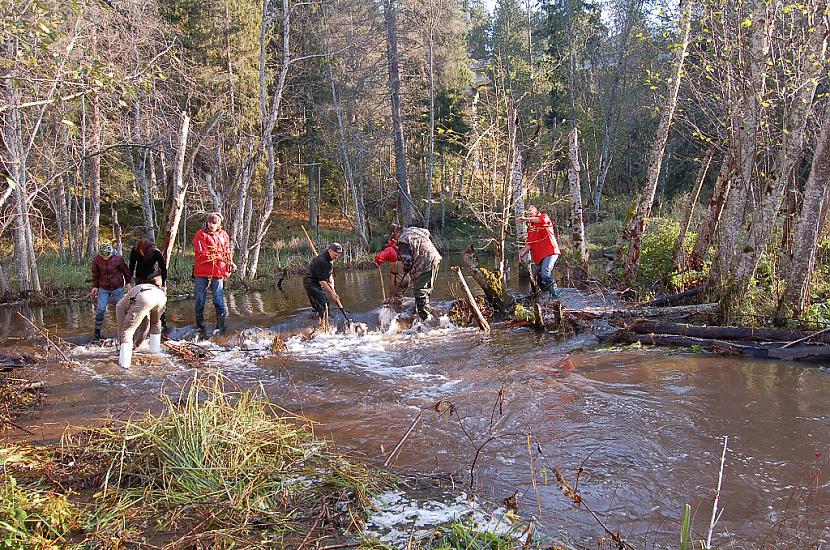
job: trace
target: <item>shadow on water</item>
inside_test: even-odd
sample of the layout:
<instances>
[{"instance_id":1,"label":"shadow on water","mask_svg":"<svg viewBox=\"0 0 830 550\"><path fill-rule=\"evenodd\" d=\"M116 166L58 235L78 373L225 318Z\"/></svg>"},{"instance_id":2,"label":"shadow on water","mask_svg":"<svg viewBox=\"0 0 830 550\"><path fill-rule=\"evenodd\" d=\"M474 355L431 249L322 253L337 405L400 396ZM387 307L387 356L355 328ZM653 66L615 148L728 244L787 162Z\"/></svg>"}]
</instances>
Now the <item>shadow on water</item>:
<instances>
[{"instance_id":1,"label":"shadow on water","mask_svg":"<svg viewBox=\"0 0 830 550\"><path fill-rule=\"evenodd\" d=\"M285 281L285 289L228 296L230 338L227 346L213 345L208 368L217 368L241 388L261 385L278 404L318 421L317 431L381 464L421 411L421 421L396 461L396 467L408 471L452 474L460 485L470 483L470 467L475 458L474 489L497 502L517 490L521 512L538 517L543 525L568 531L578 543L591 544L602 532L593 520L563 497L549 468L556 467L572 481L580 467L579 492L611 529L618 529L640 546L676 547L682 505L692 504L695 528L706 531L717 476L723 434L730 437L721 502L726 509L716 531L716 540L742 547L775 546L783 538L808 533L815 541L829 526L827 482L820 478L809 506L790 500L804 484L815 463L826 458L830 436L830 376L814 368L714 356L631 350L578 351L593 343L590 334L562 340L521 329L495 328L490 334L444 326L417 327L392 334L378 330L378 305L381 301L377 271L340 273L337 281L347 309L371 328L367 334L321 334L308 341L295 334L313 323L299 276ZM71 357L81 365L73 370L53 365L37 373L50 387L49 403L35 418L19 419L36 434L33 441L54 441L67 424L93 423L152 409L159 392L177 392L194 371L170 357L138 353L132 370L117 368L114 347L78 346ZM31 328L18 317L17 311L60 336L82 342L91 333L93 306L86 302L42 308L0 309L0 334L7 338L31 338ZM185 335L193 321L192 300L171 301L170 320ZM804 520L796 532L788 528L764 542L770 525L784 519L788 511ZM449 273L441 272L434 297L447 305L451 298ZM268 351L274 331L285 335L288 351L275 355ZM573 305L593 298L567 289L562 300Z\"/></svg>"}]
</instances>

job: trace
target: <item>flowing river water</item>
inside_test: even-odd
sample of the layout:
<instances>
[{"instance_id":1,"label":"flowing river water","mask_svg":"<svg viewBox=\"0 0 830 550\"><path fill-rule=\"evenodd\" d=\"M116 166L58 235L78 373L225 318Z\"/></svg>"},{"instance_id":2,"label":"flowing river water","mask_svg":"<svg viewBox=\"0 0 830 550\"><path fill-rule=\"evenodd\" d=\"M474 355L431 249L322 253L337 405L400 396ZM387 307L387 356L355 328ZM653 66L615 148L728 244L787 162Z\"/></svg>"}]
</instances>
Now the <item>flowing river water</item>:
<instances>
[{"instance_id":1,"label":"flowing river water","mask_svg":"<svg viewBox=\"0 0 830 550\"><path fill-rule=\"evenodd\" d=\"M316 432L380 464L420 413L420 421L400 452L394 467L409 472L452 475L457 485L497 503L517 492L520 514L536 518L543 531L567 533L573 543L595 548L605 532L584 507L578 508L558 487L551 468L557 468L578 490L587 505L611 531L618 530L637 547L678 547L679 519L684 504L691 504L694 529L706 537L718 478L724 436L729 436L720 501L724 511L714 530L715 543L736 548L817 548L830 537L830 485L821 472L830 451L830 373L812 366L659 350L620 349L584 351L596 345L596 333L586 333L563 339L552 334L538 335L526 329L495 326L490 334L445 325L386 332L377 327L381 294L376 271L338 273L338 285L346 308L369 327L366 334L345 333L287 338L288 351L275 355L267 351L274 331L292 335L313 322L299 276L286 280L284 290L228 295L230 340L227 346L213 346L215 356L209 363L242 389L261 385L277 404L317 421ZM89 424L155 408L159 392L177 393L194 371L168 355L157 357L139 352L129 372L118 368L116 348L96 345L75 347L71 357L81 365L72 369L49 364L33 373L48 386L48 404L35 415L17 421L35 435L7 433L3 437L55 442L67 425ZM75 303L38 308L0 308L0 337L9 345L21 346L33 334L17 312L62 337L82 345L92 330L93 303ZM170 301L169 314L177 338L186 336L193 323L192 300ZM451 273L440 273L433 299L449 304ZM596 298L565 288L561 300L569 306L596 302ZM114 333L112 311L103 333ZM209 328L214 312L208 302Z\"/></svg>"}]
</instances>

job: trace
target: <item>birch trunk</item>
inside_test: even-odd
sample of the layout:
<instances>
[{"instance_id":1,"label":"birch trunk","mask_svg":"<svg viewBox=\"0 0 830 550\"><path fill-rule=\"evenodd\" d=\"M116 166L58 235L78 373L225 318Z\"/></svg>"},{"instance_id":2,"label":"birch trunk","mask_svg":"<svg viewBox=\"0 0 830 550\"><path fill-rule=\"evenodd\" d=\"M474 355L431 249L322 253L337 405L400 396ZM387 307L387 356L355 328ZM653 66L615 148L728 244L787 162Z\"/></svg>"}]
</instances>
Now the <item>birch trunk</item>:
<instances>
[{"instance_id":1,"label":"birch trunk","mask_svg":"<svg viewBox=\"0 0 830 550\"><path fill-rule=\"evenodd\" d=\"M825 108L821 124L821 131L815 147L811 169L804 191L801 212L794 231L792 260L786 274L784 291L778 303L778 317L789 315L799 316L809 304L810 298L809 291L813 276L820 233L825 222L830 202L830 132L830 101Z\"/></svg>"},{"instance_id":2,"label":"birch trunk","mask_svg":"<svg viewBox=\"0 0 830 550\"><path fill-rule=\"evenodd\" d=\"M696 178L695 185L691 193L686 199L680 224L680 230L676 244L673 260L673 269L676 271L686 268L688 261L687 255L685 251L685 240L699 196L715 151L714 146L710 148L702 162Z\"/></svg>"},{"instance_id":3,"label":"birch trunk","mask_svg":"<svg viewBox=\"0 0 830 550\"><path fill-rule=\"evenodd\" d=\"M87 256L93 256L97 253L99 240L101 201L101 149L103 125L103 119L101 113L100 98L97 93L92 93L91 98L92 113L91 130L91 139L94 152L91 160L91 172L89 206L89 227L87 237Z\"/></svg>"},{"instance_id":4,"label":"birch trunk","mask_svg":"<svg viewBox=\"0 0 830 550\"><path fill-rule=\"evenodd\" d=\"M389 70L389 83L391 102L395 158L395 170L398 193L398 204L404 225L412 225L415 219L414 210L407 173L405 143L400 101L400 79L397 38L397 6L398 0L386 0L386 8L385 12L387 36L387 51Z\"/></svg>"},{"instance_id":5,"label":"birch trunk","mask_svg":"<svg viewBox=\"0 0 830 550\"><path fill-rule=\"evenodd\" d=\"M820 17L808 41L805 51L804 72L799 90L793 100L784 123L784 130L783 142L778 154L774 177L768 184L759 206L755 211L743 245L737 254L730 270L731 275L721 300L721 315L729 322L745 295L762 255L770 241L773 226L780 210L785 192L793 170L800 157L803 145L804 133L818 83L818 79L824 67L823 61L827 46L827 26L824 20L823 8L816 10Z\"/></svg>"},{"instance_id":6,"label":"birch trunk","mask_svg":"<svg viewBox=\"0 0 830 550\"><path fill-rule=\"evenodd\" d=\"M767 33L768 13L768 3L764 0L752 0L751 11L751 19L749 55L746 56L748 78L732 79L728 85L741 87L738 94L738 106L729 106L731 123L737 154L737 170L733 177L730 192L722 214L724 222L720 227L717 254L710 279L711 283L717 283L720 276L728 273L733 261L736 247L746 216L748 199L755 169L756 152L758 148L758 128L762 115L762 100L766 90L766 77L767 69L764 63L768 56L769 45Z\"/></svg>"},{"instance_id":7,"label":"birch trunk","mask_svg":"<svg viewBox=\"0 0 830 550\"><path fill-rule=\"evenodd\" d=\"M165 260L168 264L175 244L176 236L182 214L187 187L184 177L184 168L190 121L188 112L183 112L178 147L176 153L174 175L172 186L171 201L167 223L165 229L162 253Z\"/></svg>"},{"instance_id":8,"label":"birch trunk","mask_svg":"<svg viewBox=\"0 0 830 550\"><path fill-rule=\"evenodd\" d=\"M583 216L583 210L580 180L580 168L578 134L577 128L573 128L569 134L569 164L568 175L570 187L572 220L572 233L573 245L579 259L585 268L587 268L588 260L588 253Z\"/></svg>"},{"instance_id":9,"label":"birch trunk","mask_svg":"<svg viewBox=\"0 0 830 550\"><path fill-rule=\"evenodd\" d=\"M695 0L686 0L683 5L680 23L680 43L676 54L674 67L659 125L651 148L649 165L647 170L645 186L636 200L634 209L630 214L622 233L622 239L619 247L623 257L625 272L628 277L633 278L639 260L641 249L641 239L646 223L646 219L650 214L658 184L666 145L676 107L686 54L689 42L692 14Z\"/></svg>"}]
</instances>

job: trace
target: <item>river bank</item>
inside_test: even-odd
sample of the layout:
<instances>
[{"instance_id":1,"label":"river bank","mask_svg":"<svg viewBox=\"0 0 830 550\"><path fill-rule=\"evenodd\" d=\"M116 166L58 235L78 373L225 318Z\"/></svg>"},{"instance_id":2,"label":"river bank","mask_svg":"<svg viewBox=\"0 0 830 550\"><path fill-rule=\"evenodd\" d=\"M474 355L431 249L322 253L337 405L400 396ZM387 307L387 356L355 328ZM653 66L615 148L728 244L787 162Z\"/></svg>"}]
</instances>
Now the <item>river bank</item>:
<instances>
[{"instance_id":1,"label":"river bank","mask_svg":"<svg viewBox=\"0 0 830 550\"><path fill-rule=\"evenodd\" d=\"M824 396L830 389L827 375L786 362L753 361L707 354L623 347L595 350L597 332L564 336L497 324L489 334L451 326L417 327L389 332L378 327L376 272L343 272L344 305L369 329L362 335L344 332L304 337L313 320L297 279L288 280L284 291L256 292L229 297L229 338L212 342L203 371L219 370L241 390L262 388L270 400L293 414L313 419L315 434L380 466L420 416L394 464L397 473L452 475L457 485L496 504L516 493L518 513L548 530L570 533L575 545L591 545L607 535L583 508L567 498L556 483L555 467L613 532L617 530L636 546L675 547L684 503L692 505L694 532L707 531L723 436L730 435L722 500L728 506L715 531L715 540L752 547L772 536L789 540L818 540L827 525L817 508L829 504L825 487L805 493L809 476L827 455L824 448L830 436L830 416ZM35 373L49 387L49 403L23 425L37 436L22 436L31 443L57 441L66 425L89 425L147 410L157 411L157 395L176 395L195 370L170 352L156 358L140 351L130 372L117 368L113 348L85 345L92 317L77 306L31 310L38 325L60 327L59 334L75 343L69 356L78 366L44 365ZM192 302L173 302L170 315L184 338L192 319ZM453 298L450 273L440 273L434 299L445 308ZM565 288L561 297L566 306L589 305L592 296ZM23 334L27 325L10 315L8 338ZM269 351L275 335L284 339L286 351L276 354Z\"/></svg>"}]
</instances>

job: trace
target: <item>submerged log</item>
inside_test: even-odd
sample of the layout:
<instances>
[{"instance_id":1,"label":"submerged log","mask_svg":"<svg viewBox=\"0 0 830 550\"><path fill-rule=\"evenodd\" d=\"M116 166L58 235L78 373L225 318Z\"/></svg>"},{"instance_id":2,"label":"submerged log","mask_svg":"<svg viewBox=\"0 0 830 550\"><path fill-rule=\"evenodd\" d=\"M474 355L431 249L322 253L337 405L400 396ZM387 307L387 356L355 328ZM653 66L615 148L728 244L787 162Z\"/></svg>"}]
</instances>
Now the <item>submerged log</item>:
<instances>
[{"instance_id":1,"label":"submerged log","mask_svg":"<svg viewBox=\"0 0 830 550\"><path fill-rule=\"evenodd\" d=\"M815 342L821 342L830 344L830 334L807 333L800 331L763 328L754 328L723 326L700 326L680 323L662 322L643 320L635 320L625 326L629 331L640 334L653 334L676 335L723 340L745 340L790 342L805 338Z\"/></svg>"},{"instance_id":2,"label":"submerged log","mask_svg":"<svg viewBox=\"0 0 830 550\"><path fill-rule=\"evenodd\" d=\"M473 278L483 291L488 305L496 312L502 315L510 315L514 311L516 302L514 297L506 290L500 278L493 272L484 268L479 267L475 254L474 248L471 244L464 252L463 257L465 265L470 271Z\"/></svg>"},{"instance_id":3,"label":"submerged log","mask_svg":"<svg viewBox=\"0 0 830 550\"><path fill-rule=\"evenodd\" d=\"M451 269L456 274L464 294L467 304L471 308L475 315L476 321L480 329L488 332L490 329L489 323L480 310L467 284L460 267L454 265Z\"/></svg>"},{"instance_id":4,"label":"submerged log","mask_svg":"<svg viewBox=\"0 0 830 550\"><path fill-rule=\"evenodd\" d=\"M812 362L830 362L830 346L821 344L815 345L807 344L783 348L782 344L752 345L714 339L706 339L674 335L642 334L623 333L616 336L615 340L619 342L636 343L655 345L688 347L697 346L717 353L750 357L754 358Z\"/></svg>"}]
</instances>

